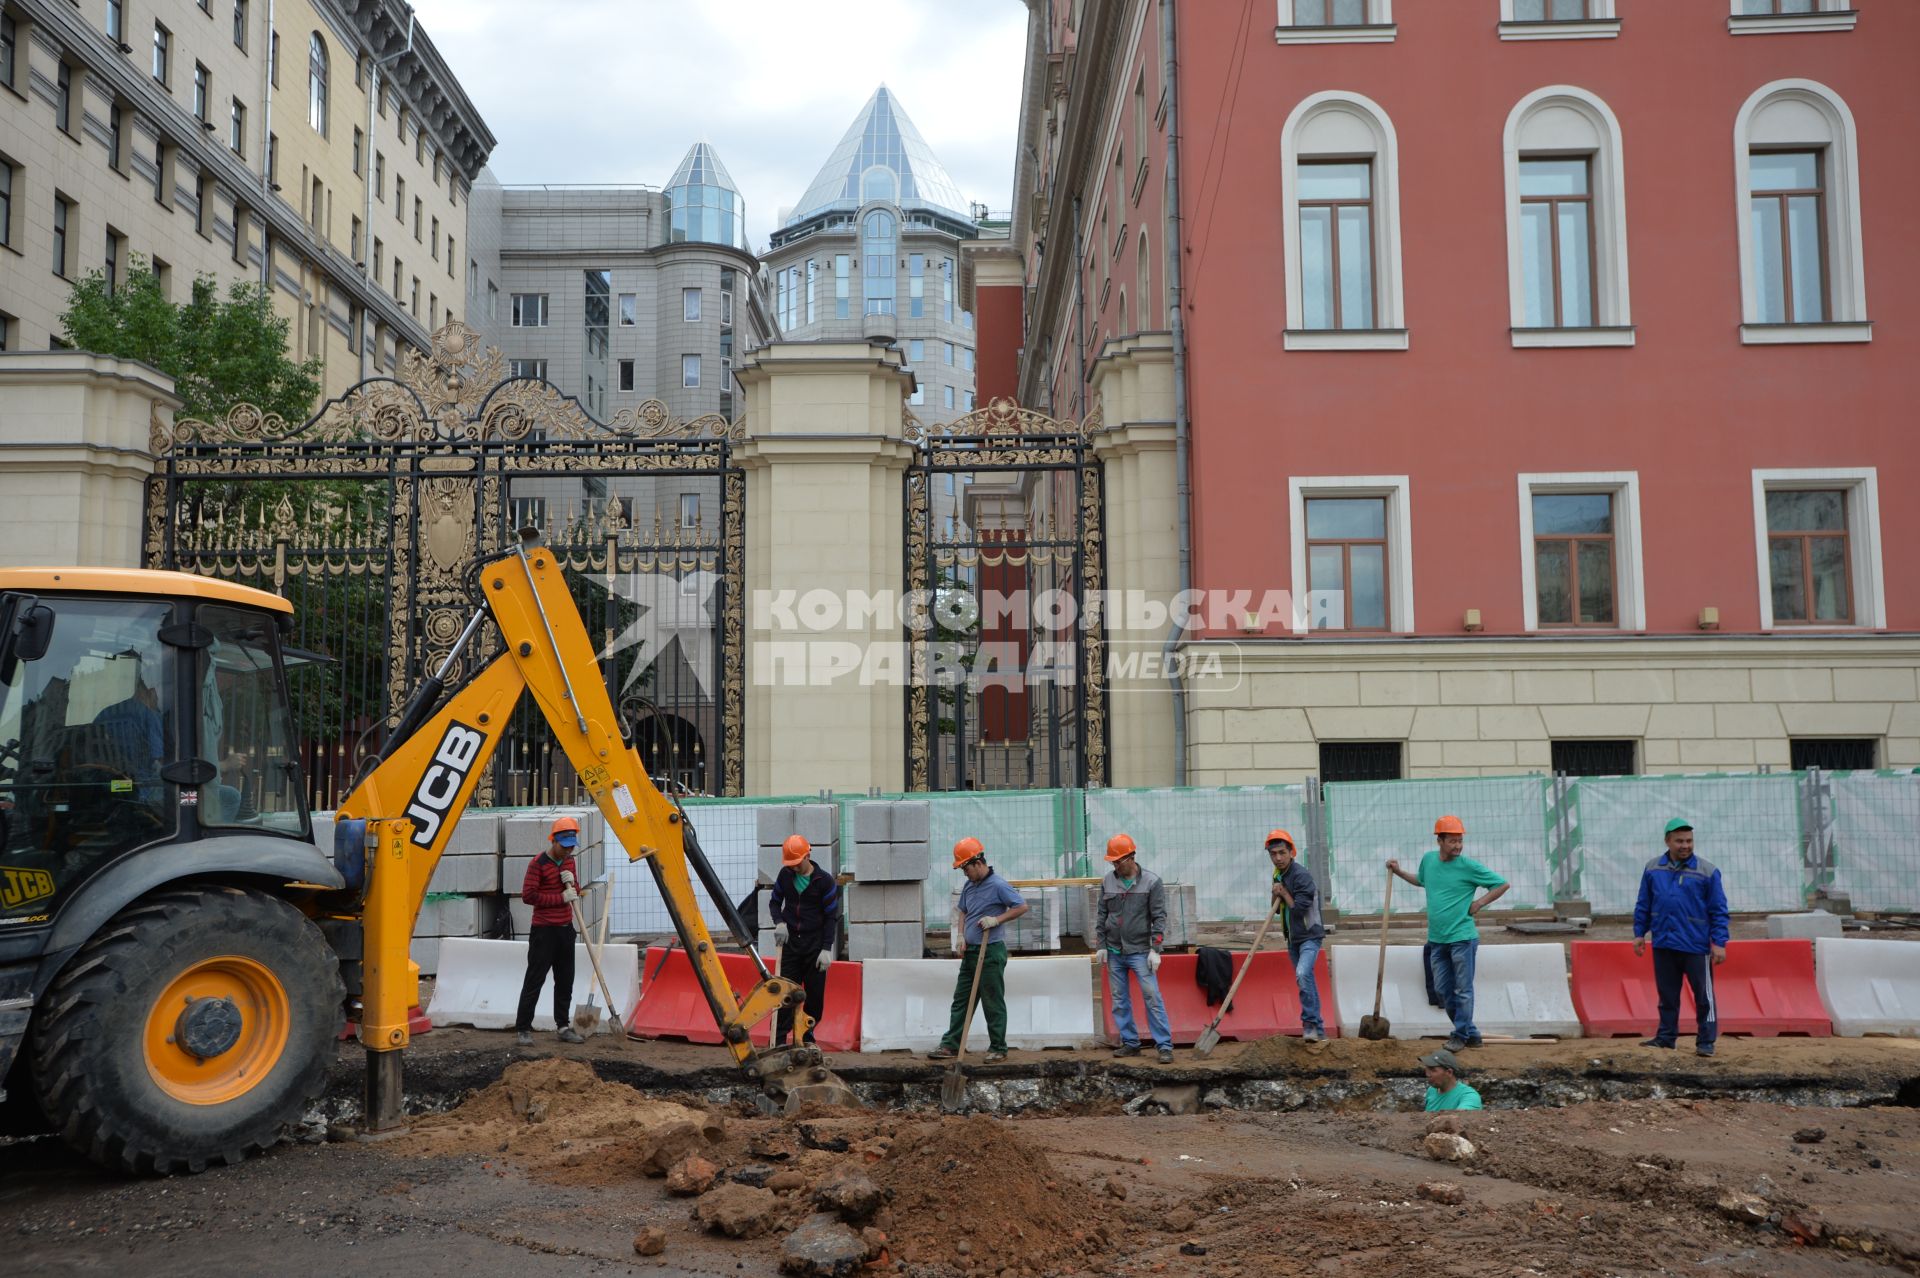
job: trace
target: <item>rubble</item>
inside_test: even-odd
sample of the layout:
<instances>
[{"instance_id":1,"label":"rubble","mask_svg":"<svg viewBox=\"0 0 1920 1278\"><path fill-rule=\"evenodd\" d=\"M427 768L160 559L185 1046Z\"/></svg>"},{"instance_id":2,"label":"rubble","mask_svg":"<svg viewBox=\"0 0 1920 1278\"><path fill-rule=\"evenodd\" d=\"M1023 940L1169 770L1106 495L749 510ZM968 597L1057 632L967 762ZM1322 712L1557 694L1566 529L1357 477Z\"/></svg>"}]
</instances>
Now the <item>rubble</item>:
<instances>
[{"instance_id":1,"label":"rubble","mask_svg":"<svg viewBox=\"0 0 1920 1278\"><path fill-rule=\"evenodd\" d=\"M697 1154L691 1154L676 1162L666 1175L665 1187L668 1193L678 1196L689 1197L700 1195L710 1189L719 1174L719 1168L711 1161Z\"/></svg>"},{"instance_id":2,"label":"rubble","mask_svg":"<svg viewBox=\"0 0 1920 1278\"><path fill-rule=\"evenodd\" d=\"M1422 1149L1428 1157L1437 1161L1466 1162L1474 1158L1476 1150L1472 1142L1459 1135L1445 1132L1428 1133L1422 1142Z\"/></svg>"},{"instance_id":3,"label":"rubble","mask_svg":"<svg viewBox=\"0 0 1920 1278\"><path fill-rule=\"evenodd\" d=\"M1766 1220L1771 1210L1766 1200L1756 1195L1737 1190L1727 1189L1718 1196L1715 1205L1717 1210L1730 1218L1755 1223Z\"/></svg>"},{"instance_id":4,"label":"rubble","mask_svg":"<svg viewBox=\"0 0 1920 1278\"><path fill-rule=\"evenodd\" d=\"M833 1213L850 1224L862 1225L868 1222L887 1200L887 1194L863 1172L853 1167L843 1166L820 1183L814 1190L814 1203L821 1211Z\"/></svg>"},{"instance_id":5,"label":"rubble","mask_svg":"<svg viewBox=\"0 0 1920 1278\"><path fill-rule=\"evenodd\" d=\"M809 1216L783 1243L780 1267L782 1272L810 1278L846 1278L860 1269L869 1257L870 1247L862 1236L831 1213L821 1212Z\"/></svg>"},{"instance_id":6,"label":"rubble","mask_svg":"<svg viewBox=\"0 0 1920 1278\"><path fill-rule=\"evenodd\" d=\"M632 1244L635 1254L642 1256L655 1256L664 1252L666 1244L666 1231L658 1226L651 1226L643 1229L635 1235Z\"/></svg>"},{"instance_id":7,"label":"rubble","mask_svg":"<svg viewBox=\"0 0 1920 1278\"><path fill-rule=\"evenodd\" d=\"M1464 1191L1459 1185L1449 1182L1426 1182L1417 1186L1416 1193L1418 1197L1446 1205L1460 1205L1466 1200Z\"/></svg>"},{"instance_id":8,"label":"rubble","mask_svg":"<svg viewBox=\"0 0 1920 1278\"><path fill-rule=\"evenodd\" d=\"M694 1210L694 1220L708 1230L737 1238L754 1238L770 1231L776 1225L781 1203L777 1196L770 1191L729 1182L721 1185L701 1197Z\"/></svg>"}]
</instances>

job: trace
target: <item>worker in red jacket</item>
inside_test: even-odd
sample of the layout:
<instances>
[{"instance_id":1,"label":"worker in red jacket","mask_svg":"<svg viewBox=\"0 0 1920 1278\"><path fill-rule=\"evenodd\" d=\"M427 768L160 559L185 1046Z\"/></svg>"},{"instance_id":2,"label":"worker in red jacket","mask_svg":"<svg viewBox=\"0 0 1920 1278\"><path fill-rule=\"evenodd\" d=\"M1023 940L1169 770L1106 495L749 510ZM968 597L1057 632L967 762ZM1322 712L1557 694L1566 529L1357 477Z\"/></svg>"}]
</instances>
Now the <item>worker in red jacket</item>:
<instances>
[{"instance_id":1,"label":"worker in red jacket","mask_svg":"<svg viewBox=\"0 0 1920 1278\"><path fill-rule=\"evenodd\" d=\"M579 822L572 816L560 816L551 825L549 847L529 863L523 882L521 898L534 908L528 940L528 964L516 1015L517 1042L524 1046L532 1043L532 1020L542 986L552 975L554 1018L560 1041L578 1044L585 1040L570 1023L570 1002L575 976L575 933L572 907L579 898L574 850L578 844Z\"/></svg>"}]
</instances>

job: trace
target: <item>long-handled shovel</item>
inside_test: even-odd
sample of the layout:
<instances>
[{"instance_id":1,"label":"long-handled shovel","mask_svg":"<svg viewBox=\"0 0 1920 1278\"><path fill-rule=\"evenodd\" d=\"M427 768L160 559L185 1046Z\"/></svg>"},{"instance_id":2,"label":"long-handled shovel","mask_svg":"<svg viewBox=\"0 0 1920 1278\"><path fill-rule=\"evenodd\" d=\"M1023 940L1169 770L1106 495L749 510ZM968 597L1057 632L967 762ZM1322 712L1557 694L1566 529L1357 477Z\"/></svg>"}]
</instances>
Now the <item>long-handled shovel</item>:
<instances>
[{"instance_id":1,"label":"long-handled shovel","mask_svg":"<svg viewBox=\"0 0 1920 1278\"><path fill-rule=\"evenodd\" d=\"M584 924L577 900L571 904L575 925L586 947L599 991L606 998L608 1018L615 1033L622 1033L622 1025L610 991L601 969L599 946L595 942L593 934ZM600 1019L599 1008L594 1004L591 988L588 1002L584 1007L576 1008L573 1020L574 1027L583 1034L590 1035L597 1029Z\"/></svg>"},{"instance_id":2,"label":"long-handled shovel","mask_svg":"<svg viewBox=\"0 0 1920 1278\"><path fill-rule=\"evenodd\" d=\"M1220 1011L1199 1037L1194 1049L1194 1059L1206 1059L1221 1040L1218 1028L1231 1007L1234 995L1250 971L1254 955L1258 953L1271 923L1285 904L1284 900L1276 899L1268 915L1256 933L1245 960L1228 989Z\"/></svg>"},{"instance_id":3,"label":"long-handled shovel","mask_svg":"<svg viewBox=\"0 0 1920 1278\"><path fill-rule=\"evenodd\" d=\"M1362 1016L1359 1028L1360 1037L1370 1040L1383 1040L1390 1037L1391 1028L1390 1021L1381 1014L1383 992L1385 959L1387 948L1388 924L1394 879L1393 873L1389 870L1383 905L1374 1009L1372 1014Z\"/></svg>"},{"instance_id":4,"label":"long-handled shovel","mask_svg":"<svg viewBox=\"0 0 1920 1278\"><path fill-rule=\"evenodd\" d=\"M981 940L975 955L975 970L972 980L960 1041L955 1059L943 1078L941 1092L941 1106L946 1112L959 1112L967 1106L967 1087L963 1064L979 989L981 974L986 961L987 930L983 928Z\"/></svg>"}]
</instances>

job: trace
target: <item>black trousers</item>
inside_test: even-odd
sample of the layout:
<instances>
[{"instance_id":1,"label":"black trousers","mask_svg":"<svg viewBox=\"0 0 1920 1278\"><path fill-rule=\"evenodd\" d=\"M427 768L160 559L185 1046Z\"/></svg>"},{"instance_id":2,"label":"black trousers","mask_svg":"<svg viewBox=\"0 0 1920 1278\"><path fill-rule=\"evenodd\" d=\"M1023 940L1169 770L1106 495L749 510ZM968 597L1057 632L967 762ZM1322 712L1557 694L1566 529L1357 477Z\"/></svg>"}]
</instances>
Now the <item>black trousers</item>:
<instances>
[{"instance_id":1,"label":"black trousers","mask_svg":"<svg viewBox=\"0 0 1920 1278\"><path fill-rule=\"evenodd\" d=\"M571 924L558 925L535 925L530 928L528 943L528 966L517 1009L516 1030L529 1032L541 989L551 973L554 985L553 1005L556 1030L566 1027L570 1021L571 994L575 978L575 930Z\"/></svg>"},{"instance_id":2,"label":"black trousers","mask_svg":"<svg viewBox=\"0 0 1920 1278\"><path fill-rule=\"evenodd\" d=\"M1712 963L1710 954L1696 954L1655 946L1652 950L1654 974L1658 1000L1659 1024L1654 1038L1670 1046L1677 1038L1682 980L1691 987L1697 1024L1696 1046L1704 1048L1711 1047L1717 1039L1717 1014L1713 991Z\"/></svg>"},{"instance_id":3,"label":"black trousers","mask_svg":"<svg viewBox=\"0 0 1920 1278\"><path fill-rule=\"evenodd\" d=\"M804 951L790 947L782 950L779 975L802 985L805 991L804 1010L815 1023L823 1016L827 974L816 966L820 950ZM791 1009L782 1007L777 1013L775 1039L776 1045L786 1042L792 1034L794 1016ZM815 1040L811 1030L803 1041L810 1044Z\"/></svg>"}]
</instances>

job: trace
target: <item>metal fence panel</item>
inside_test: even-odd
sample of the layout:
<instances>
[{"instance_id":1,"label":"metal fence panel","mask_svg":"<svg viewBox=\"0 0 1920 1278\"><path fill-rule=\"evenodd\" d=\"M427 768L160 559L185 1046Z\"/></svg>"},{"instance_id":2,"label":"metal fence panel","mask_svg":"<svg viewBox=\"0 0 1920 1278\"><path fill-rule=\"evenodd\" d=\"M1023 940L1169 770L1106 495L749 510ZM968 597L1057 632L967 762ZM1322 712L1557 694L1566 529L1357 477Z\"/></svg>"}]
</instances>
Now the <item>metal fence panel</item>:
<instances>
[{"instance_id":1,"label":"metal fence panel","mask_svg":"<svg viewBox=\"0 0 1920 1278\"><path fill-rule=\"evenodd\" d=\"M1271 864L1264 852L1264 836L1276 827L1289 829L1302 856L1306 854L1303 786L1236 786L1214 789L1122 789L1085 791L1085 874L1102 874L1106 839L1123 831L1133 836L1141 851L1142 861L1169 883L1192 883L1197 889L1199 917L1210 922L1264 918L1270 897Z\"/></svg>"},{"instance_id":2,"label":"metal fence panel","mask_svg":"<svg viewBox=\"0 0 1920 1278\"><path fill-rule=\"evenodd\" d=\"M1731 909L1736 912L1797 910L1804 907L1802 829L1799 800L1802 773L1781 773L1764 775L1583 778L1578 783L1579 824L1583 836L1581 881L1596 914L1631 914L1645 864L1663 853L1665 822L1677 815L1694 822L1696 854L1720 868Z\"/></svg>"},{"instance_id":3,"label":"metal fence panel","mask_svg":"<svg viewBox=\"0 0 1920 1278\"><path fill-rule=\"evenodd\" d=\"M1412 873L1422 855L1434 847L1433 822L1444 813L1460 817L1467 831L1464 854L1502 875L1511 885L1499 908L1542 908L1552 904L1546 852L1546 777L1533 776L1334 783L1322 787L1330 824L1331 904L1346 913L1375 913L1383 906L1386 859L1396 858ZM1402 884L1396 887L1396 908L1422 909L1425 893Z\"/></svg>"},{"instance_id":4,"label":"metal fence panel","mask_svg":"<svg viewBox=\"0 0 1920 1278\"><path fill-rule=\"evenodd\" d=\"M1834 808L1833 890L1848 896L1856 908L1875 910L1920 910L1920 773L1877 773L1855 772L1830 774Z\"/></svg>"}]
</instances>

